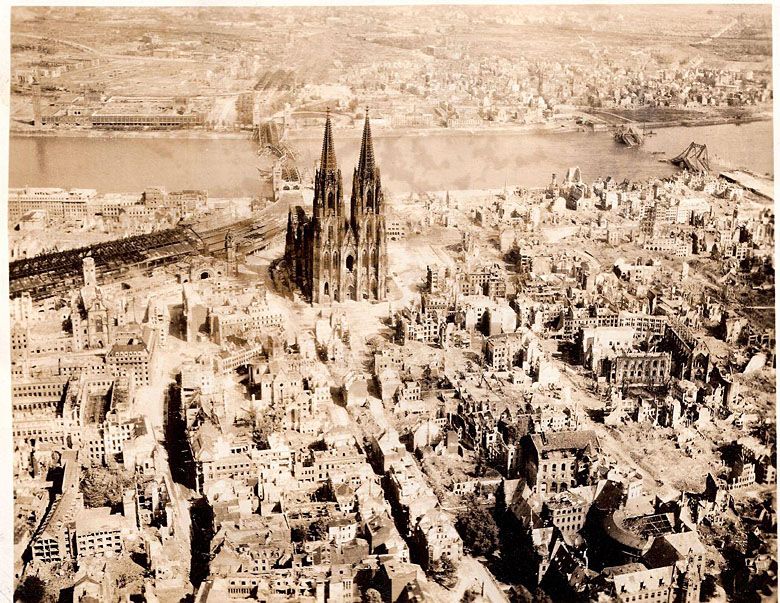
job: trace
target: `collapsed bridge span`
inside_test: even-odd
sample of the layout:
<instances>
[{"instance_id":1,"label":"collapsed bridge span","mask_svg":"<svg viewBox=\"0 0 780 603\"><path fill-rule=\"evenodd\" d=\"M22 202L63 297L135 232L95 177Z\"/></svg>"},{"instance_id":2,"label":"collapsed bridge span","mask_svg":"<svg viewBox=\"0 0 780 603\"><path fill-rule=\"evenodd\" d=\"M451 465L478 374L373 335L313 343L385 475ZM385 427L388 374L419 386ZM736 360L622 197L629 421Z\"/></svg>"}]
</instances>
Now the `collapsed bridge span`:
<instances>
[{"instance_id":1,"label":"collapsed bridge span","mask_svg":"<svg viewBox=\"0 0 780 603\"><path fill-rule=\"evenodd\" d=\"M692 141L689 146L679 155L669 160L672 163L690 171L701 173L706 173L711 170L709 162L707 147L705 144L699 144Z\"/></svg>"}]
</instances>

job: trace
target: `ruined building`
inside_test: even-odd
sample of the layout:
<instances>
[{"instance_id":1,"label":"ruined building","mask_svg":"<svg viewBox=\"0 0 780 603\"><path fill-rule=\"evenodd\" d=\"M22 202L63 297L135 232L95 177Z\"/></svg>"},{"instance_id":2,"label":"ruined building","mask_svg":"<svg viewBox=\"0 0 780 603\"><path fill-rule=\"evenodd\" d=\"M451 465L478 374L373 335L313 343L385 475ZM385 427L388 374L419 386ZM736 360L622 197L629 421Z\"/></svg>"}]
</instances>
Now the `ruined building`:
<instances>
[{"instance_id":1,"label":"ruined building","mask_svg":"<svg viewBox=\"0 0 780 603\"><path fill-rule=\"evenodd\" d=\"M320 165L316 171L313 209L311 217L299 206L291 208L288 218L285 257L292 275L306 297L316 304L354 300L383 300L386 296L387 251L384 203L379 170L375 163L369 119L366 113L361 150L357 166L354 172L351 200L348 212L344 205L341 173L337 164L329 114L326 120Z\"/></svg>"},{"instance_id":2,"label":"ruined building","mask_svg":"<svg viewBox=\"0 0 780 603\"><path fill-rule=\"evenodd\" d=\"M123 313L114 300L109 299L97 282L96 270L94 258L88 256L82 259L82 267L84 286L72 293L71 300L71 312L70 316L73 336L73 351L80 351L86 349L105 349L113 343L114 328L122 324Z\"/></svg>"}]
</instances>

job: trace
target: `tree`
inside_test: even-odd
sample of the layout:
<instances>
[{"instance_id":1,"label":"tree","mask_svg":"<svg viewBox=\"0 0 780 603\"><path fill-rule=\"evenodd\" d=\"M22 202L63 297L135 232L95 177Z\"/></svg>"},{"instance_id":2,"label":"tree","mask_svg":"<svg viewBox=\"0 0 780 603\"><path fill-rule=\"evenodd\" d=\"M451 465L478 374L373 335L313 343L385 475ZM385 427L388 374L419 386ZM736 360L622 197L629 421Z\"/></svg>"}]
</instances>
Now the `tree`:
<instances>
[{"instance_id":1,"label":"tree","mask_svg":"<svg viewBox=\"0 0 780 603\"><path fill-rule=\"evenodd\" d=\"M719 261L722 259L722 255L717 245L713 245L713 247L710 256L712 260Z\"/></svg>"},{"instance_id":2,"label":"tree","mask_svg":"<svg viewBox=\"0 0 780 603\"><path fill-rule=\"evenodd\" d=\"M465 509L458 514L456 526L467 548L474 554L479 556L492 554L499 546L499 529L491 513L478 503L476 497L471 496L466 499Z\"/></svg>"},{"instance_id":3,"label":"tree","mask_svg":"<svg viewBox=\"0 0 780 603\"><path fill-rule=\"evenodd\" d=\"M373 588L368 588L365 592L362 599L363 603L382 603L382 597L379 591Z\"/></svg>"},{"instance_id":4,"label":"tree","mask_svg":"<svg viewBox=\"0 0 780 603\"><path fill-rule=\"evenodd\" d=\"M521 584L515 585L510 593L510 599L511 603L534 603L533 595L526 587Z\"/></svg>"},{"instance_id":5,"label":"tree","mask_svg":"<svg viewBox=\"0 0 780 603\"><path fill-rule=\"evenodd\" d=\"M268 435L264 430L254 429L252 435L253 442L255 446L259 450L266 450L270 448L268 440Z\"/></svg>"},{"instance_id":6,"label":"tree","mask_svg":"<svg viewBox=\"0 0 780 603\"><path fill-rule=\"evenodd\" d=\"M700 600L705 601L709 601L716 595L717 591L717 582L715 577L711 574L706 574L702 582L701 587L700 596Z\"/></svg>"},{"instance_id":7,"label":"tree","mask_svg":"<svg viewBox=\"0 0 780 603\"><path fill-rule=\"evenodd\" d=\"M431 578L445 588L450 589L456 585L458 580L457 573L457 567L452 560L449 555L444 554L440 558L433 561L429 566L428 573Z\"/></svg>"},{"instance_id":8,"label":"tree","mask_svg":"<svg viewBox=\"0 0 780 603\"><path fill-rule=\"evenodd\" d=\"M102 467L89 467L84 470L80 485L86 507L90 508L107 506L116 507L122 502L123 493L125 489L131 487L133 482L132 477L122 470L112 470Z\"/></svg>"},{"instance_id":9,"label":"tree","mask_svg":"<svg viewBox=\"0 0 780 603\"><path fill-rule=\"evenodd\" d=\"M465 590L463 595L461 598L461 603L472 603L477 600L478 593L472 588L470 588Z\"/></svg>"},{"instance_id":10,"label":"tree","mask_svg":"<svg viewBox=\"0 0 780 603\"><path fill-rule=\"evenodd\" d=\"M534 601L540 603L553 603L553 599L540 587L539 587L534 591L533 598Z\"/></svg>"},{"instance_id":11,"label":"tree","mask_svg":"<svg viewBox=\"0 0 780 603\"><path fill-rule=\"evenodd\" d=\"M293 527L291 530L291 538L293 542L307 542L309 539L309 535L308 530L301 527Z\"/></svg>"},{"instance_id":12,"label":"tree","mask_svg":"<svg viewBox=\"0 0 780 603\"><path fill-rule=\"evenodd\" d=\"M331 493L328 483L324 483L319 486L312 496L313 500L321 502L326 502L332 500Z\"/></svg>"},{"instance_id":13,"label":"tree","mask_svg":"<svg viewBox=\"0 0 780 603\"><path fill-rule=\"evenodd\" d=\"M310 525L309 530L309 535L313 541L317 541L328 540L328 529L326 524L323 519L318 519Z\"/></svg>"},{"instance_id":14,"label":"tree","mask_svg":"<svg viewBox=\"0 0 780 603\"><path fill-rule=\"evenodd\" d=\"M768 423L767 421L763 421L753 428L753 435L761 441L761 443L767 446L775 439L774 431L775 431L774 423Z\"/></svg>"},{"instance_id":15,"label":"tree","mask_svg":"<svg viewBox=\"0 0 780 603\"><path fill-rule=\"evenodd\" d=\"M488 460L482 447L483 446L477 446L475 453L475 466L474 473L475 477L484 477L487 471L488 467Z\"/></svg>"},{"instance_id":16,"label":"tree","mask_svg":"<svg viewBox=\"0 0 780 603\"><path fill-rule=\"evenodd\" d=\"M41 603L49 601L53 599L47 591L45 583L39 577L30 575L26 577L24 581L18 586L15 595L15 599L24 603Z\"/></svg>"},{"instance_id":17,"label":"tree","mask_svg":"<svg viewBox=\"0 0 780 603\"><path fill-rule=\"evenodd\" d=\"M252 409L249 414L249 419L252 423L253 427L253 431L252 435L255 446L260 450L264 450L269 448L269 444L268 439L269 435L281 429L282 421L281 417L275 408L270 408L261 416L258 415L256 410Z\"/></svg>"}]
</instances>

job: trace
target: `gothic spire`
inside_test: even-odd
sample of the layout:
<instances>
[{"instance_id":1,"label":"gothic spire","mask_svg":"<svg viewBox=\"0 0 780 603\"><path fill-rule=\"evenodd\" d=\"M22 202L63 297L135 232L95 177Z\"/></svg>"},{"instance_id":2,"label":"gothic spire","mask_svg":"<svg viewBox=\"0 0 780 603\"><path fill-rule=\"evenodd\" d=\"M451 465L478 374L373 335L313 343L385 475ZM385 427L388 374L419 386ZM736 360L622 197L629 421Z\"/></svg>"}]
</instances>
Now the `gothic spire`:
<instances>
[{"instance_id":1,"label":"gothic spire","mask_svg":"<svg viewBox=\"0 0 780 603\"><path fill-rule=\"evenodd\" d=\"M324 173L328 171L337 171L337 162L334 147L329 108L327 111L320 165L320 170Z\"/></svg>"},{"instance_id":2,"label":"gothic spire","mask_svg":"<svg viewBox=\"0 0 780 603\"><path fill-rule=\"evenodd\" d=\"M360 152L358 164L358 172L364 176L367 176L373 173L374 165L374 154L372 138L369 117L368 108L366 108L365 119L362 142Z\"/></svg>"}]
</instances>

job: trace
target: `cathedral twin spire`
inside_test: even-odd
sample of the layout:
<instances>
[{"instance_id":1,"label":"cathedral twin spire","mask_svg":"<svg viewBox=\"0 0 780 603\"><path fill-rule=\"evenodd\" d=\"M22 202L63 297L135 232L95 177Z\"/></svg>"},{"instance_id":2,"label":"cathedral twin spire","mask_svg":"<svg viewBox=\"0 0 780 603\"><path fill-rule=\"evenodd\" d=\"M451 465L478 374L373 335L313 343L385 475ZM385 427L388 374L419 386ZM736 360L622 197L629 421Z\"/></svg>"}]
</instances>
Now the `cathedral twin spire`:
<instances>
[{"instance_id":1,"label":"cathedral twin spire","mask_svg":"<svg viewBox=\"0 0 780 603\"><path fill-rule=\"evenodd\" d=\"M358 163L358 171L365 175L372 174L375 164L373 145L368 109L366 108L364 127L360 152ZM320 171L324 173L331 171L337 171L338 167L333 140L332 127L329 109L326 116L325 126L320 163Z\"/></svg>"},{"instance_id":2,"label":"cathedral twin spire","mask_svg":"<svg viewBox=\"0 0 780 603\"><path fill-rule=\"evenodd\" d=\"M319 167L316 174L315 191L315 208L318 206L327 209L333 208L337 214L341 214L341 179L335 152L330 111L328 110L326 116L325 126ZM365 119L360 152L353 185L353 206L356 201L355 196L363 194L364 183L374 178L376 171L374 151L368 109L366 109ZM328 184L328 179L336 182L335 200L332 195L334 192ZM331 198L335 203L335 207L331 205ZM375 189L371 195L378 194ZM359 190L355 190L355 186L359 187Z\"/></svg>"},{"instance_id":3,"label":"cathedral twin spire","mask_svg":"<svg viewBox=\"0 0 780 603\"><path fill-rule=\"evenodd\" d=\"M386 278L387 266L385 222L379 169L376 164L369 118L366 114L359 157L353 173L353 183L349 208L345 207L342 191L342 175L337 162L331 121L329 111L326 117L320 162L315 174L313 214L310 219L302 207L291 208L288 221L285 255L301 289L316 303L385 299L387 291Z\"/></svg>"}]
</instances>

